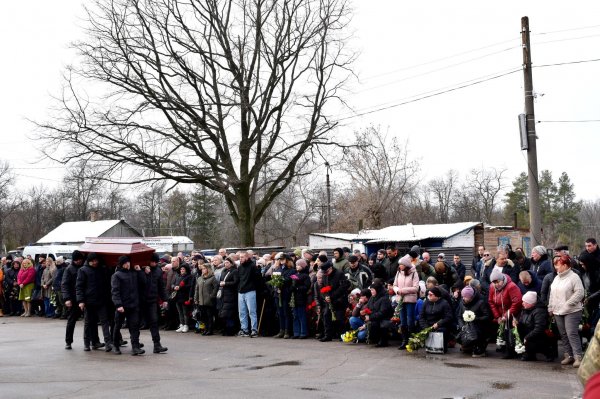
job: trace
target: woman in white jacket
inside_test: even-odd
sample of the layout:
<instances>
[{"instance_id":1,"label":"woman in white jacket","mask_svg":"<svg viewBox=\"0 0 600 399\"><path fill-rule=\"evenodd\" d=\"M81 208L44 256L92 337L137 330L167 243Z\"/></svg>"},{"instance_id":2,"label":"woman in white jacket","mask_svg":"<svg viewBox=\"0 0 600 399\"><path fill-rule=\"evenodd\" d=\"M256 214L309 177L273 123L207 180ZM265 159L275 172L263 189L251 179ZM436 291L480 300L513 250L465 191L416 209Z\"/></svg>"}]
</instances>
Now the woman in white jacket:
<instances>
[{"instance_id":1,"label":"woman in white jacket","mask_svg":"<svg viewBox=\"0 0 600 399\"><path fill-rule=\"evenodd\" d=\"M561 364L564 365L572 364L576 369L580 365L583 356L581 342L578 329L582 314L582 301L584 297L584 288L579 276L571 270L571 260L567 255L563 255L554 259L554 266L558 274L554 279L550 289L550 295L548 308L549 314L555 318L565 351L565 357Z\"/></svg>"}]
</instances>

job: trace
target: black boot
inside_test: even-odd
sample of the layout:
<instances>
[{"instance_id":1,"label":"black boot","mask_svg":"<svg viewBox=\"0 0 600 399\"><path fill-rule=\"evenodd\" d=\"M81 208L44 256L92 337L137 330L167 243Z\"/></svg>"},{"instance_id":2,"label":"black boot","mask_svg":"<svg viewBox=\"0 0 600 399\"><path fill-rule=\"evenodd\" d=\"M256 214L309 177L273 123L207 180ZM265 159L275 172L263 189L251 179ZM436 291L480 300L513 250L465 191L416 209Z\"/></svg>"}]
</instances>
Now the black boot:
<instances>
[{"instance_id":1,"label":"black boot","mask_svg":"<svg viewBox=\"0 0 600 399\"><path fill-rule=\"evenodd\" d=\"M159 353L163 353L167 351L168 349L167 347L163 347L160 342L155 342L154 344L154 348L153 353L157 354Z\"/></svg>"},{"instance_id":2,"label":"black boot","mask_svg":"<svg viewBox=\"0 0 600 399\"><path fill-rule=\"evenodd\" d=\"M116 344L113 348L113 353L117 355L121 355L122 353L119 346L117 345Z\"/></svg>"},{"instance_id":3,"label":"black boot","mask_svg":"<svg viewBox=\"0 0 600 399\"><path fill-rule=\"evenodd\" d=\"M140 355L145 353L145 350L141 349L140 346L139 342L132 342L132 353L130 353L134 356Z\"/></svg>"},{"instance_id":4,"label":"black boot","mask_svg":"<svg viewBox=\"0 0 600 399\"><path fill-rule=\"evenodd\" d=\"M285 331L284 330L280 330L279 333L274 336L274 338L283 338L285 334Z\"/></svg>"},{"instance_id":5,"label":"black boot","mask_svg":"<svg viewBox=\"0 0 600 399\"><path fill-rule=\"evenodd\" d=\"M105 352L109 352L113 349L113 345L110 343L106 343L105 348Z\"/></svg>"},{"instance_id":6,"label":"black boot","mask_svg":"<svg viewBox=\"0 0 600 399\"><path fill-rule=\"evenodd\" d=\"M408 328L403 326L402 325L400 329L401 331L401 340L400 344L398 348L400 350L405 350L408 343L410 334Z\"/></svg>"}]
</instances>

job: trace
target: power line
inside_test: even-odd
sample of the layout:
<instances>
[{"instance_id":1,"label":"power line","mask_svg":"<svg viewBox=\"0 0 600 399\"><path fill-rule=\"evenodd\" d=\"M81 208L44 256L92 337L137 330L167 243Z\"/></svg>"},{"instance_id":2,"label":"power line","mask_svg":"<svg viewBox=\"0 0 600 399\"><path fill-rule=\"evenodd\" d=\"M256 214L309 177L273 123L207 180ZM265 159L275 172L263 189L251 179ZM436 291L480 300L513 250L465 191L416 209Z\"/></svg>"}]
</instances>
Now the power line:
<instances>
[{"instance_id":1,"label":"power line","mask_svg":"<svg viewBox=\"0 0 600 399\"><path fill-rule=\"evenodd\" d=\"M548 44L552 43L569 41L578 40L594 37L596 37L600 36L600 34L596 34L592 35L589 35L576 37L560 39L551 40L547 41L537 42L532 43L532 44L539 45Z\"/></svg>"},{"instance_id":2,"label":"power line","mask_svg":"<svg viewBox=\"0 0 600 399\"><path fill-rule=\"evenodd\" d=\"M557 33L567 32L569 31L584 30L589 29L596 28L600 27L600 25L591 25L593 26L589 26L570 28L552 31L536 33L532 32L532 35L547 35Z\"/></svg>"},{"instance_id":3,"label":"power line","mask_svg":"<svg viewBox=\"0 0 600 399\"><path fill-rule=\"evenodd\" d=\"M533 68L539 68L557 66L586 63L591 62L596 62L600 61L600 57L599 59L582 60L566 62L538 65L534 65Z\"/></svg>"},{"instance_id":4,"label":"power line","mask_svg":"<svg viewBox=\"0 0 600 399\"><path fill-rule=\"evenodd\" d=\"M546 121L538 120L536 123L583 123L600 122L600 119L591 119L587 120L544 120Z\"/></svg>"}]
</instances>

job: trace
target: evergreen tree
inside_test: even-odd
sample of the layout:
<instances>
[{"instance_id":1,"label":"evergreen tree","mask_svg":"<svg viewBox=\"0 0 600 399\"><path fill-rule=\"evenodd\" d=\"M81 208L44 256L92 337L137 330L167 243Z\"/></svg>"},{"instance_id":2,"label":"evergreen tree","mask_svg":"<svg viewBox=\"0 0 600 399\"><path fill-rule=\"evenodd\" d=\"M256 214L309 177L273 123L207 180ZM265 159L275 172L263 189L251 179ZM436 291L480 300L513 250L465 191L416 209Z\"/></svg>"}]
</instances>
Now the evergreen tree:
<instances>
[{"instance_id":1,"label":"evergreen tree","mask_svg":"<svg viewBox=\"0 0 600 399\"><path fill-rule=\"evenodd\" d=\"M518 227L529 228L529 216L528 193L527 175L523 172L512 182L513 186L513 190L506 194L505 221L511 225L513 221L513 215L517 213L517 221Z\"/></svg>"}]
</instances>

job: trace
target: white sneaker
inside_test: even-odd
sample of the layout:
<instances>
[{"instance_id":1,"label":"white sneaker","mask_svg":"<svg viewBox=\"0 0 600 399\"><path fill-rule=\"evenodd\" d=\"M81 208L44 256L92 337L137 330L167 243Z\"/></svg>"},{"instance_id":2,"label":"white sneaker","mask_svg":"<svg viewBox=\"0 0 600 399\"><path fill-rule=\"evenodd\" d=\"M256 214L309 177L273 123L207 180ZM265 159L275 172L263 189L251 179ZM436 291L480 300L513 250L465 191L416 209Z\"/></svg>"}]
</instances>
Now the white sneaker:
<instances>
[{"instance_id":1,"label":"white sneaker","mask_svg":"<svg viewBox=\"0 0 600 399\"><path fill-rule=\"evenodd\" d=\"M183 333L187 333L189 330L189 329L188 325L184 325L181 332Z\"/></svg>"},{"instance_id":2,"label":"white sneaker","mask_svg":"<svg viewBox=\"0 0 600 399\"><path fill-rule=\"evenodd\" d=\"M184 326L182 325L180 325L178 329L177 329L174 331L178 333L182 332Z\"/></svg>"}]
</instances>

